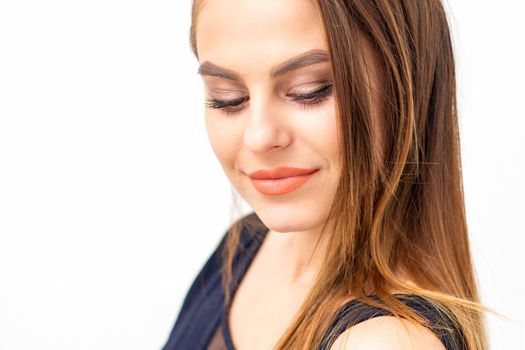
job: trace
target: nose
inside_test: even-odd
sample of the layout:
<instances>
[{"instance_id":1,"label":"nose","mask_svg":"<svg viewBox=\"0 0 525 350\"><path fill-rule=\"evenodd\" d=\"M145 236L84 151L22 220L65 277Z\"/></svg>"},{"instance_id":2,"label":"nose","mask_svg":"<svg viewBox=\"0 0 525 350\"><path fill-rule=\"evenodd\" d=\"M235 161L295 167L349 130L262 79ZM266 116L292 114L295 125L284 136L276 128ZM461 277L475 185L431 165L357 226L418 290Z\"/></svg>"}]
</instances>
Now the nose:
<instances>
[{"instance_id":1,"label":"nose","mask_svg":"<svg viewBox=\"0 0 525 350\"><path fill-rule=\"evenodd\" d=\"M255 153L261 153L281 149L287 147L292 141L292 135L285 117L282 113L282 108L280 108L276 102L272 102L270 98L253 98L253 95L250 100L248 119L244 132L244 136L243 140L246 147Z\"/></svg>"}]
</instances>

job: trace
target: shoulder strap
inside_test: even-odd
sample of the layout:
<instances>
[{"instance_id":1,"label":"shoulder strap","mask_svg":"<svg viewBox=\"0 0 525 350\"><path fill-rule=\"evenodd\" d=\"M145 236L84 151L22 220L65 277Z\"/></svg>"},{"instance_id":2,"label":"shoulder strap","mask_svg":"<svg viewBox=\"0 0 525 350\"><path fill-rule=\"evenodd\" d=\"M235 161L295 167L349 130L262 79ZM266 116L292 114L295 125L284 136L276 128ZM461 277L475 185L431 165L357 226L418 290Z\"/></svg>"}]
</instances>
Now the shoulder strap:
<instances>
[{"instance_id":1,"label":"shoulder strap","mask_svg":"<svg viewBox=\"0 0 525 350\"><path fill-rule=\"evenodd\" d=\"M426 320L431 326L433 331L440 339L447 350L467 350L462 331L457 326L455 322L442 312L426 299L420 296L411 294L395 294L394 296ZM389 311L369 305L363 302L354 299L345 304L337 311L325 337L322 342L319 350L328 350L330 345L334 342L337 337L350 327L359 323L375 317L386 316L392 315ZM371 298L377 301L381 301L374 294Z\"/></svg>"}]
</instances>

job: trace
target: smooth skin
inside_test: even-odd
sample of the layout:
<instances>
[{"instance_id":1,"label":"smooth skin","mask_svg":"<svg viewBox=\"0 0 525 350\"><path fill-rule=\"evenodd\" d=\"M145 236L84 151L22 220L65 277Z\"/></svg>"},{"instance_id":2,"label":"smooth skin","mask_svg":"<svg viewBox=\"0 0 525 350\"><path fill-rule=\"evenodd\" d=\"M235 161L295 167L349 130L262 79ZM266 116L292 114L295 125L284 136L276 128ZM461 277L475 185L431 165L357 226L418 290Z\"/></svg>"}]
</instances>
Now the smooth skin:
<instances>
[{"instance_id":1,"label":"smooth skin","mask_svg":"<svg viewBox=\"0 0 525 350\"><path fill-rule=\"evenodd\" d=\"M272 348L290 323L294 314L300 307L321 265L326 243L325 236L320 235L320 228L325 221L338 184L340 165L338 159L340 148L337 138L337 121L332 83L333 77L320 13L315 3L307 0L204 0L197 19L196 38L200 67L207 103L205 118L210 144L231 184L250 205L270 230L235 294L229 314L230 333L238 350L266 350ZM332 349L344 350L387 349L444 349L438 338L429 330L408 322L385 316L366 321L349 329L338 338ZM263 195L256 190L246 174L261 169L271 169L279 165L303 168L319 168L318 172L304 185L290 193L274 196ZM351 299L349 295L341 299L340 304Z\"/></svg>"}]
</instances>

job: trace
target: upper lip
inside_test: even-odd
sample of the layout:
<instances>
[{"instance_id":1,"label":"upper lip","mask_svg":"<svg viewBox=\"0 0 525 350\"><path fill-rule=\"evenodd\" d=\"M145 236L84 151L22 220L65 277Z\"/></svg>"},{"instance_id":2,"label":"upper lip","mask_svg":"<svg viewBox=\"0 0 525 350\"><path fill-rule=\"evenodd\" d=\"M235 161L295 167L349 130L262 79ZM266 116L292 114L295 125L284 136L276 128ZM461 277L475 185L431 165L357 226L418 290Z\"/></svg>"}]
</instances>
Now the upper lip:
<instances>
[{"instance_id":1,"label":"upper lip","mask_svg":"<svg viewBox=\"0 0 525 350\"><path fill-rule=\"evenodd\" d=\"M255 179L275 179L296 176L305 175L310 174L319 169L296 168L283 166L272 169L268 170L263 170L263 169L247 174L250 178Z\"/></svg>"}]
</instances>

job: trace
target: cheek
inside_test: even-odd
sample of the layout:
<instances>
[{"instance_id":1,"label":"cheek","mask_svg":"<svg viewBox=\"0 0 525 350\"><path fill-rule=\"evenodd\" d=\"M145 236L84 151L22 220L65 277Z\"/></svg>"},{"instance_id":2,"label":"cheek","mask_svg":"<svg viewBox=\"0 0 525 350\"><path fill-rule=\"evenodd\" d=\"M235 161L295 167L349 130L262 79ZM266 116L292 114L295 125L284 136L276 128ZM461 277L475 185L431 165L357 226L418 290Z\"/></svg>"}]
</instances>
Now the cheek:
<instances>
[{"instance_id":1,"label":"cheek","mask_svg":"<svg viewBox=\"0 0 525 350\"><path fill-rule=\"evenodd\" d=\"M333 167L337 167L339 161L340 143L338 140L338 123L333 99L331 99L325 106L318 111L309 115L306 112L302 119L302 129L308 144Z\"/></svg>"},{"instance_id":2,"label":"cheek","mask_svg":"<svg viewBox=\"0 0 525 350\"><path fill-rule=\"evenodd\" d=\"M211 146L215 154L225 171L232 167L237 153L238 153L238 148L241 132L238 125L231 121L220 119L215 115L210 115L207 113L205 117L207 134Z\"/></svg>"},{"instance_id":3,"label":"cheek","mask_svg":"<svg viewBox=\"0 0 525 350\"><path fill-rule=\"evenodd\" d=\"M324 134L323 140L325 140L324 145L330 158L334 165L338 164L339 160L340 148L340 142L338 132L338 122L336 113L335 109L330 111L330 114L326 117L327 122L323 130Z\"/></svg>"}]
</instances>

